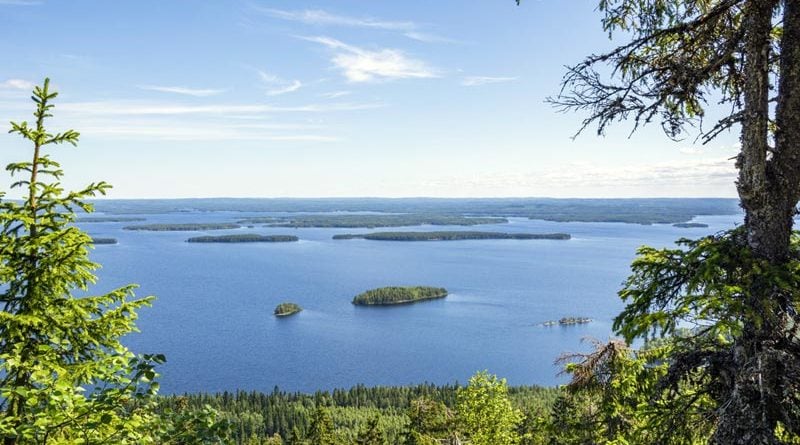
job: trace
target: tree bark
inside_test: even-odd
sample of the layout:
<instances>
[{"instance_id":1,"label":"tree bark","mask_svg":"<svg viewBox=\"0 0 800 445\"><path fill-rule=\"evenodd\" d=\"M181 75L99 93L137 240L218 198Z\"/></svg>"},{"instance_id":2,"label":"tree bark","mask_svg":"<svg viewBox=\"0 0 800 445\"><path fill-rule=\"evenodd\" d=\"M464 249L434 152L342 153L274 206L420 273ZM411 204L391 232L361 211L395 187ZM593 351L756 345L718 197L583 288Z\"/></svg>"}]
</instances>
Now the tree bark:
<instances>
[{"instance_id":1,"label":"tree bark","mask_svg":"<svg viewBox=\"0 0 800 445\"><path fill-rule=\"evenodd\" d=\"M773 12L778 10L779 2L767 0L750 0L745 11L746 38L744 99L745 114L742 124L741 151L737 164L740 170L737 186L745 214L745 226L748 246L755 256L777 266L784 264L789 258L793 219L800 194L800 0L783 0L780 4L783 17L783 34L780 44L780 68L775 123L774 147L770 147L769 116L769 63ZM782 336L786 332L787 314L794 314L793 302L772 283L756 276L745 303L748 313L743 315L743 333L731 352L732 363L731 378L727 385L731 390L719 411L719 421L712 440L713 444L780 444L774 433L777 423L788 418L782 406L784 393L792 387L781 370L796 363L798 357L786 348Z\"/></svg>"}]
</instances>

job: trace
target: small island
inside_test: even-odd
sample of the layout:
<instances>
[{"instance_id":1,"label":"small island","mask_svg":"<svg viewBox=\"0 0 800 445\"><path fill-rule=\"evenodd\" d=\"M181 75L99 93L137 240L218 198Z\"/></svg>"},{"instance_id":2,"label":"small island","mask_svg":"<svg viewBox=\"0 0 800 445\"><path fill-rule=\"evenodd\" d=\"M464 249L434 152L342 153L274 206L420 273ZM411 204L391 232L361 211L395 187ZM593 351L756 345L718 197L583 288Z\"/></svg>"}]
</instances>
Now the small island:
<instances>
[{"instance_id":1,"label":"small island","mask_svg":"<svg viewBox=\"0 0 800 445\"><path fill-rule=\"evenodd\" d=\"M364 239L368 240L387 241L443 241L466 240L505 239L524 240L544 239L555 240L570 240L572 235L564 233L539 234L523 233L486 232L474 231L435 231L433 232L378 232L366 234L341 234L332 236L334 240Z\"/></svg>"},{"instance_id":2,"label":"small island","mask_svg":"<svg viewBox=\"0 0 800 445\"><path fill-rule=\"evenodd\" d=\"M229 223L183 223L179 224L148 224L127 226L123 227L124 230L141 231L197 231L216 230L237 229L241 227L239 224Z\"/></svg>"},{"instance_id":3,"label":"small island","mask_svg":"<svg viewBox=\"0 0 800 445\"><path fill-rule=\"evenodd\" d=\"M689 222L685 223L677 223L673 224L674 227L681 228L708 228L709 226L708 224L702 223L692 223Z\"/></svg>"},{"instance_id":4,"label":"small island","mask_svg":"<svg viewBox=\"0 0 800 445\"><path fill-rule=\"evenodd\" d=\"M541 324L546 327L558 325L563 326L569 326L581 324L587 324L593 321L591 318L583 317L564 317L558 320L549 320Z\"/></svg>"},{"instance_id":5,"label":"small island","mask_svg":"<svg viewBox=\"0 0 800 445\"><path fill-rule=\"evenodd\" d=\"M106 245L110 245L117 244L117 239L113 238L96 238L92 237L92 244L98 245L102 244Z\"/></svg>"},{"instance_id":6,"label":"small island","mask_svg":"<svg viewBox=\"0 0 800 445\"><path fill-rule=\"evenodd\" d=\"M444 298L448 295L448 291L442 288L422 286L408 287L390 286L369 290L358 295L353 299L352 304L357 305L377 306L390 305L407 304L427 300Z\"/></svg>"},{"instance_id":7,"label":"small island","mask_svg":"<svg viewBox=\"0 0 800 445\"><path fill-rule=\"evenodd\" d=\"M285 302L276 306L273 314L277 317L285 317L293 315L298 313L304 310L300 306L294 303L289 302Z\"/></svg>"},{"instance_id":8,"label":"small island","mask_svg":"<svg viewBox=\"0 0 800 445\"><path fill-rule=\"evenodd\" d=\"M187 242L192 243L241 243L264 242L295 242L300 240L297 236L285 235L270 235L248 234L231 234L233 235L209 236L204 236L194 237L187 239Z\"/></svg>"}]
</instances>

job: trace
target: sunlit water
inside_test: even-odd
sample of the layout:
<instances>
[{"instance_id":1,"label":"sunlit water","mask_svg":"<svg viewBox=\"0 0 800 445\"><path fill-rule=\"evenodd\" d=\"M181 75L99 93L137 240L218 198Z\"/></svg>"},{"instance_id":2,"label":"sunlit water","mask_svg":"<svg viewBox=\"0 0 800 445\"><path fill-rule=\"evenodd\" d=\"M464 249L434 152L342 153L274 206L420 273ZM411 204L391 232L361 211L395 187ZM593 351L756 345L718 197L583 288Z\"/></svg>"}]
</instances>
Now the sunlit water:
<instances>
[{"instance_id":1,"label":"sunlit water","mask_svg":"<svg viewBox=\"0 0 800 445\"><path fill-rule=\"evenodd\" d=\"M568 232L573 240L481 240L433 242L385 242L362 240L331 240L333 234L368 232L363 229L307 229L261 228L206 232L138 232L121 230L123 226L136 223L102 223L82 224L93 236L118 238L119 245L98 245L91 257L102 265L96 292L132 282L140 285L137 296L157 295L154 307L142 310L138 324L142 332L126 337L126 343L139 353L164 353L169 361L159 368L162 392L172 393L244 389L270 391L276 385L285 390L311 391L356 385L400 385L425 382L446 383L465 380L476 371L485 369L507 378L510 384L552 385L562 381L553 362L562 352L586 349L582 337L610 338L612 319L623 306L616 293L628 273L636 248L641 245L668 246L682 236L695 237L733 227L741 216L705 216L694 220L711 225L707 228L683 229L665 225L647 226L611 223L559 223L513 218L509 224L478 226L468 230L544 233ZM451 293L446 299L394 307L353 307L351 297L367 289L389 285L426 285L446 287ZM184 242L191 235L251 233L299 235L300 243L198 244ZM229 222L252 214L233 212L146 215L146 223ZM271 312L281 301L295 301L306 310L295 316L277 320ZM566 316L592 317L594 321L588 325L543 327L539 323ZM466 230L461 227L411 227L397 230Z\"/></svg>"}]
</instances>

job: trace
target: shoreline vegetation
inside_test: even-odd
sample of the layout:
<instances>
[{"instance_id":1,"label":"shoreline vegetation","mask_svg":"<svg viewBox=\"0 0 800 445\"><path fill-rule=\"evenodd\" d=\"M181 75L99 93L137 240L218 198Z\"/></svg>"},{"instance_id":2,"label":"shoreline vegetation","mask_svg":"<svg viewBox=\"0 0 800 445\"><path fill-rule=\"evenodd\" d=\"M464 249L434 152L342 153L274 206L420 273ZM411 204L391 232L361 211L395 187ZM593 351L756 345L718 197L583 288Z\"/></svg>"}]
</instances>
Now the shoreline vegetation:
<instances>
[{"instance_id":1,"label":"shoreline vegetation","mask_svg":"<svg viewBox=\"0 0 800 445\"><path fill-rule=\"evenodd\" d=\"M427 225L443 226L447 225L460 226L468 226L488 224L501 224L508 223L507 218L497 217L475 217L459 215L421 214L335 214L329 215L317 214L283 217L266 217L246 218L238 221L243 224L258 223L265 223L269 227L300 228L366 228L399 227Z\"/></svg>"},{"instance_id":2,"label":"shoreline vegetation","mask_svg":"<svg viewBox=\"0 0 800 445\"><path fill-rule=\"evenodd\" d=\"M273 312L276 317L287 317L298 313L302 311L302 307L295 303L289 302L285 302L277 305Z\"/></svg>"},{"instance_id":3,"label":"shoreline vegetation","mask_svg":"<svg viewBox=\"0 0 800 445\"><path fill-rule=\"evenodd\" d=\"M357 305L374 306L397 305L408 304L427 300L444 298L448 295L448 291L443 288L424 286L403 287L397 286L391 286L368 290L362 293L353 298L352 304Z\"/></svg>"},{"instance_id":4,"label":"shoreline vegetation","mask_svg":"<svg viewBox=\"0 0 800 445\"><path fill-rule=\"evenodd\" d=\"M686 223L677 223L673 224L672 223L673 227L682 228L708 228L709 226L708 224L702 223L694 223L688 222Z\"/></svg>"},{"instance_id":5,"label":"shoreline vegetation","mask_svg":"<svg viewBox=\"0 0 800 445\"><path fill-rule=\"evenodd\" d=\"M97 237L99 238L92 237L92 244L97 245L113 245L118 243L117 239L113 238L107 238Z\"/></svg>"},{"instance_id":6,"label":"shoreline vegetation","mask_svg":"<svg viewBox=\"0 0 800 445\"><path fill-rule=\"evenodd\" d=\"M75 219L77 223L95 223L118 222L135 222L146 221L146 218L138 217L83 217Z\"/></svg>"},{"instance_id":7,"label":"shoreline vegetation","mask_svg":"<svg viewBox=\"0 0 800 445\"><path fill-rule=\"evenodd\" d=\"M582 324L586 324L591 323L593 319L586 317L563 317L558 320L549 320L542 323L540 325L547 327L559 325L562 326L570 326Z\"/></svg>"},{"instance_id":8,"label":"shoreline vegetation","mask_svg":"<svg viewBox=\"0 0 800 445\"><path fill-rule=\"evenodd\" d=\"M248 234L231 234L233 235L210 236L200 236L187 239L187 242L192 243L242 243L265 242L271 243L278 242L296 242L300 240L297 236L287 235L270 235Z\"/></svg>"},{"instance_id":9,"label":"shoreline vegetation","mask_svg":"<svg viewBox=\"0 0 800 445\"><path fill-rule=\"evenodd\" d=\"M123 227L123 230L138 231L195 231L218 230L225 230L241 228L241 225L233 223L182 223L178 224L164 223L159 223L157 224L147 224L127 226Z\"/></svg>"},{"instance_id":10,"label":"shoreline vegetation","mask_svg":"<svg viewBox=\"0 0 800 445\"><path fill-rule=\"evenodd\" d=\"M412 215L432 215L490 217L515 217L558 222L610 222L644 224L669 224L687 222L700 215L730 215L741 214L738 199L716 198L659 198L603 199L503 198L480 198L476 199L456 198L328 198L313 199L267 198L250 199L244 198L191 198L187 199L144 200L120 200L114 199L92 200L97 211L110 215L139 215L171 213L196 213L220 211L241 212L270 212L320 214L334 212L374 212L370 214L353 215L339 214L322 216L354 217ZM287 218L299 219L302 215L294 215ZM264 221L271 224L277 221Z\"/></svg>"},{"instance_id":11,"label":"shoreline vegetation","mask_svg":"<svg viewBox=\"0 0 800 445\"><path fill-rule=\"evenodd\" d=\"M444 241L467 240L485 240L489 239L494 240L508 239L521 240L536 240L540 239L559 240L570 240L572 235L563 233L540 234L467 231L435 231L433 232L378 232L366 234L344 234L334 235L331 239L338 240L363 239L381 241Z\"/></svg>"}]
</instances>

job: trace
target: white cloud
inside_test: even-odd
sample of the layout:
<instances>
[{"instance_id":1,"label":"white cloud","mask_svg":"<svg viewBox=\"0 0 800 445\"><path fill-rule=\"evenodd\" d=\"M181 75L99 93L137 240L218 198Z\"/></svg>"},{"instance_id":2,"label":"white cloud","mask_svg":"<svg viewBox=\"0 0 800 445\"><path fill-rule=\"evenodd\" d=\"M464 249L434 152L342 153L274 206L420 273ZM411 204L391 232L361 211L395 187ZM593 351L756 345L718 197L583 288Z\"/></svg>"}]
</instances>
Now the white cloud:
<instances>
[{"instance_id":1,"label":"white cloud","mask_svg":"<svg viewBox=\"0 0 800 445\"><path fill-rule=\"evenodd\" d=\"M298 133L294 132L289 133L272 131L256 127L250 128L210 123L201 126L174 124L166 125L159 123L153 122L148 124L119 124L85 125L81 126L81 132L84 137L96 137L113 139L138 140L193 141L228 140L250 141L313 142L332 142L339 141L338 137L328 135L305 132Z\"/></svg>"},{"instance_id":2,"label":"white cloud","mask_svg":"<svg viewBox=\"0 0 800 445\"><path fill-rule=\"evenodd\" d=\"M275 96L294 92L300 89L303 85L301 81L297 80L288 81L274 75L261 70L257 70L260 79L266 90L266 95L271 96Z\"/></svg>"},{"instance_id":3,"label":"white cloud","mask_svg":"<svg viewBox=\"0 0 800 445\"><path fill-rule=\"evenodd\" d=\"M727 196L735 196L734 182L737 172L733 161L725 158L717 159L694 159L656 163L603 166L592 163L572 163L547 169L515 174L497 173L488 173L470 176L442 178L427 181L421 186L435 193L456 196L542 196L565 197L602 197L617 196L626 197Z\"/></svg>"},{"instance_id":4,"label":"white cloud","mask_svg":"<svg viewBox=\"0 0 800 445\"><path fill-rule=\"evenodd\" d=\"M690 146L686 147L683 147L679 149L680 154L691 155L698 155L703 153L703 151L701 147L695 146Z\"/></svg>"},{"instance_id":5,"label":"white cloud","mask_svg":"<svg viewBox=\"0 0 800 445\"><path fill-rule=\"evenodd\" d=\"M408 38L422 42L429 43L459 43L456 40L430 33L414 31L410 31L403 34Z\"/></svg>"},{"instance_id":6,"label":"white cloud","mask_svg":"<svg viewBox=\"0 0 800 445\"><path fill-rule=\"evenodd\" d=\"M316 26L337 26L363 28L401 32L407 38L427 43L455 43L456 41L436 34L420 31L420 26L412 21L389 21L366 17L357 17L334 14L323 10L314 9L296 10L285 10L255 6L254 9L270 17L290 21Z\"/></svg>"},{"instance_id":7,"label":"white cloud","mask_svg":"<svg viewBox=\"0 0 800 445\"><path fill-rule=\"evenodd\" d=\"M327 98L329 99L333 99L345 96L352 94L352 92L350 91L332 91L334 92L323 93L322 96Z\"/></svg>"},{"instance_id":8,"label":"white cloud","mask_svg":"<svg viewBox=\"0 0 800 445\"><path fill-rule=\"evenodd\" d=\"M414 78L431 78L440 77L437 71L429 66L423 61L408 57L404 52L394 49L367 50L356 46L350 45L335 39L327 37L319 36L315 37L302 37L303 39L321 44L336 51L331 61L338 68L343 71L344 76L351 82L367 82L377 80L384 80Z\"/></svg>"},{"instance_id":9,"label":"white cloud","mask_svg":"<svg viewBox=\"0 0 800 445\"><path fill-rule=\"evenodd\" d=\"M462 79L461 84L463 86L479 86L489 84L501 83L514 81L518 79L518 77L509 77L487 76L469 76Z\"/></svg>"},{"instance_id":10,"label":"white cloud","mask_svg":"<svg viewBox=\"0 0 800 445\"><path fill-rule=\"evenodd\" d=\"M401 31L410 31L416 29L416 25L412 22L390 21L385 21L372 18L361 18L332 14L322 10L296 10L292 11L259 7L255 7L255 9L271 17L291 21L299 22L310 25L322 25L356 27Z\"/></svg>"},{"instance_id":11,"label":"white cloud","mask_svg":"<svg viewBox=\"0 0 800 445\"><path fill-rule=\"evenodd\" d=\"M306 112L317 113L344 111L352 111L379 108L385 105L378 103L347 103L325 104L311 104L287 107L257 104L231 104L191 105L171 103L160 103L133 101L96 101L92 102L70 102L59 104L59 109L64 112L74 114L100 114L141 116L147 115L258 115L280 113Z\"/></svg>"},{"instance_id":12,"label":"white cloud","mask_svg":"<svg viewBox=\"0 0 800 445\"><path fill-rule=\"evenodd\" d=\"M11 78L13 79L8 79L0 83L0 88L7 89L30 90L34 88L35 84L29 81L20 79L15 79Z\"/></svg>"},{"instance_id":13,"label":"white cloud","mask_svg":"<svg viewBox=\"0 0 800 445\"><path fill-rule=\"evenodd\" d=\"M42 4L44 2L37 0L0 0L0 5L21 6L37 6Z\"/></svg>"},{"instance_id":14,"label":"white cloud","mask_svg":"<svg viewBox=\"0 0 800 445\"><path fill-rule=\"evenodd\" d=\"M145 85L141 85L137 87L143 90L172 93L197 97L206 97L221 94L227 90L221 89L199 89L176 86L165 86Z\"/></svg>"}]
</instances>

